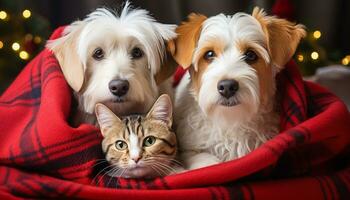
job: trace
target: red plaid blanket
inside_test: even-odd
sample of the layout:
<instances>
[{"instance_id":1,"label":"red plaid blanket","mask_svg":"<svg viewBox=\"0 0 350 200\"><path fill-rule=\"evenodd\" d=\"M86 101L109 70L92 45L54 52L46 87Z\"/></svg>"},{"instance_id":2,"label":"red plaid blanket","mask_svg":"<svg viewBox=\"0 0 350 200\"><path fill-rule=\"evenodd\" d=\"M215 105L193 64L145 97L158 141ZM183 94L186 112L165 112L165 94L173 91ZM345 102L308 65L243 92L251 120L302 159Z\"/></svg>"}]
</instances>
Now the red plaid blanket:
<instances>
[{"instance_id":1,"label":"red plaid blanket","mask_svg":"<svg viewBox=\"0 0 350 200\"><path fill-rule=\"evenodd\" d=\"M44 198L123 199L226 199L350 199L350 189L350 115L343 103L336 97L318 85L303 81L294 63L290 62L278 77L279 94L281 95L281 133L256 150L242 158L221 164L153 180L136 180L112 178L99 173L104 167L98 163L103 156L100 143L102 138L98 129L90 125L84 124L76 128L71 128L67 122L70 113L72 93L64 78L57 61L51 52L45 49L34 60L29 63L13 83L0 98L0 128L1 132L0 149L0 199ZM61 32L59 28L52 37L58 37Z\"/></svg>"}]
</instances>

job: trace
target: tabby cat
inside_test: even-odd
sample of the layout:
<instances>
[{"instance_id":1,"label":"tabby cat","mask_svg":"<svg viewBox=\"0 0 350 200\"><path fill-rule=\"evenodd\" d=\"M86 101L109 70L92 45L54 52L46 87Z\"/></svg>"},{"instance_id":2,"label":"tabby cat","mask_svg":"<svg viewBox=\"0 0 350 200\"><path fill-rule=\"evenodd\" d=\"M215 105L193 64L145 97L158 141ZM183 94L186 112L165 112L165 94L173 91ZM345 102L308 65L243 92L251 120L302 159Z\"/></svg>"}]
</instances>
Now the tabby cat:
<instances>
[{"instance_id":1,"label":"tabby cat","mask_svg":"<svg viewBox=\"0 0 350 200\"><path fill-rule=\"evenodd\" d=\"M146 116L139 115L135 115L119 118L110 110L102 104L97 104L95 110L98 122L103 136L102 147L106 160L114 167L108 174L115 177L134 178L154 178L158 176L164 176L175 172L180 163L176 160L177 148L176 134L171 130L172 122L172 106L171 101L168 95L161 95Z\"/></svg>"}]
</instances>

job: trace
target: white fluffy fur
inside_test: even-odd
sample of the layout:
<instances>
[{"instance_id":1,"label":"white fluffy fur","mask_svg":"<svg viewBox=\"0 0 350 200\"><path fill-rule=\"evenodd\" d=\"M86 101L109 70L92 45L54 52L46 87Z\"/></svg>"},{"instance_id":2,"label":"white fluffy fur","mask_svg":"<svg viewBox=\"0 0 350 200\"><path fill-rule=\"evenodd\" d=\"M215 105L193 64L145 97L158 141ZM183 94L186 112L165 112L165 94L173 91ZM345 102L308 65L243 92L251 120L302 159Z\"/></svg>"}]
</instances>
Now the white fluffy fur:
<instances>
[{"instance_id":1,"label":"white fluffy fur","mask_svg":"<svg viewBox=\"0 0 350 200\"><path fill-rule=\"evenodd\" d=\"M197 63L201 55L199 53L201 49L206 47L210 42L214 41L225 44L224 52L214 59L202 76L201 85L198 95L191 91L191 82L189 72L184 76L177 89L175 103L175 119L180 148L183 152L182 157L186 166L190 169L201 167L216 163L230 160L244 156L278 133L278 115L273 110L273 96L271 96L271 104L261 107L259 89L259 78L256 70L248 64L242 58L242 54L237 45L237 41L249 43L259 54L265 63L270 63L271 58L266 48L266 38L260 24L256 19L249 15L241 13L238 13L232 16L226 16L222 14L209 18L204 21L196 49L195 49L192 63L196 71L198 68ZM224 79L236 79L239 83L240 87L235 96L235 101L240 103L238 105L230 107L222 106L218 102L221 97L217 90L217 83Z\"/></svg>"},{"instance_id":2,"label":"white fluffy fur","mask_svg":"<svg viewBox=\"0 0 350 200\"><path fill-rule=\"evenodd\" d=\"M148 13L148 11L140 9L131 9L127 1L120 14L102 8L98 9L87 16L84 20L73 23L65 29L64 34L69 34L74 31L80 26L84 26L79 36L77 44L77 51L79 58L83 64L85 80L82 91L76 93L80 110L87 114L87 118L82 121L90 121L89 118L95 119L93 114L94 108L96 103L104 103L118 115L124 115L134 113L145 113L152 105L159 95L159 89L156 84L154 76L160 69L165 53L165 41L169 40L176 36L174 32L175 26L162 24L155 21ZM130 84L129 90L125 97L125 102L119 103L114 102L115 97L109 90L108 83L112 80L117 78L128 80ZM139 47L146 54L143 58L135 60L130 59L130 51L135 47ZM97 61L92 58L92 53L96 47L102 48L105 53L105 60ZM50 42L48 46L52 49L64 42L61 38Z\"/></svg>"}]
</instances>

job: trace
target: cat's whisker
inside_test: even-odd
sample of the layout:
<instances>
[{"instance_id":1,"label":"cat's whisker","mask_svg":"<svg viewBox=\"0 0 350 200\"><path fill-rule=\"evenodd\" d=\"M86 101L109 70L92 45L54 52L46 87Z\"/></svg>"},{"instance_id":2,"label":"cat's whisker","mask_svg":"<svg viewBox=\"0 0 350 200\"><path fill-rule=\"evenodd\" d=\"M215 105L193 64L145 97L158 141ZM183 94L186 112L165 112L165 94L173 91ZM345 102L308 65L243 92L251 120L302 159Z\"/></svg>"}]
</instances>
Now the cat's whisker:
<instances>
[{"instance_id":1,"label":"cat's whisker","mask_svg":"<svg viewBox=\"0 0 350 200\"><path fill-rule=\"evenodd\" d=\"M97 182L97 186L98 184L102 179L103 181L103 177L113 170L115 167L116 166L112 166L112 169L109 170L104 173L103 174Z\"/></svg>"},{"instance_id":2,"label":"cat's whisker","mask_svg":"<svg viewBox=\"0 0 350 200\"><path fill-rule=\"evenodd\" d=\"M112 169L114 170L109 174L110 178L107 184L107 188L109 185L111 180L116 177L117 173L122 170L122 169L116 166Z\"/></svg>"},{"instance_id":3,"label":"cat's whisker","mask_svg":"<svg viewBox=\"0 0 350 200\"><path fill-rule=\"evenodd\" d=\"M167 169L169 169L167 170L171 173L176 173L176 169L175 169L172 167L168 165L166 165L162 163L157 163L160 165Z\"/></svg>"},{"instance_id":4,"label":"cat's whisker","mask_svg":"<svg viewBox=\"0 0 350 200\"><path fill-rule=\"evenodd\" d=\"M178 161L174 159L170 159L170 160L165 158L157 159L152 158L148 158L144 160L148 160L152 162L157 161L161 163L162 160L169 162L170 162L170 165L168 165L167 166L172 168L174 172L175 171L176 171L171 165L173 165L176 169L176 167L181 168L183 168L183 165ZM158 156L153 156L156 157ZM162 164L164 164L163 162Z\"/></svg>"},{"instance_id":5,"label":"cat's whisker","mask_svg":"<svg viewBox=\"0 0 350 200\"><path fill-rule=\"evenodd\" d=\"M94 179L98 178L99 175L105 170L109 168L114 167L110 165L111 166L108 166L103 169L98 173L97 173L93 179L92 179L91 184L92 186L92 183L96 180ZM97 184L96 183L96 185L97 185Z\"/></svg>"},{"instance_id":6,"label":"cat's whisker","mask_svg":"<svg viewBox=\"0 0 350 200\"><path fill-rule=\"evenodd\" d=\"M148 166L157 168L157 169L162 171L164 174L164 171L161 166L158 166L154 161L149 160L149 161L144 163ZM160 173L159 175L161 175Z\"/></svg>"},{"instance_id":7,"label":"cat's whisker","mask_svg":"<svg viewBox=\"0 0 350 200\"><path fill-rule=\"evenodd\" d=\"M162 165L172 171L172 173L177 173L176 167L179 167L182 168L182 166L178 165L175 167L171 166L172 165L167 165L163 163L158 162L158 164ZM172 163L175 164L177 163Z\"/></svg>"},{"instance_id":8,"label":"cat's whisker","mask_svg":"<svg viewBox=\"0 0 350 200\"><path fill-rule=\"evenodd\" d=\"M128 168L124 168L124 169L120 175L121 178L125 172Z\"/></svg>"},{"instance_id":9,"label":"cat's whisker","mask_svg":"<svg viewBox=\"0 0 350 200\"><path fill-rule=\"evenodd\" d=\"M152 165L149 166L160 176L162 176L162 175L157 169L157 168Z\"/></svg>"},{"instance_id":10,"label":"cat's whisker","mask_svg":"<svg viewBox=\"0 0 350 200\"><path fill-rule=\"evenodd\" d=\"M165 174L166 175L167 175L172 172L172 169L168 167L168 166L158 162L154 161L153 164L154 165L162 169L163 172L164 170Z\"/></svg>"},{"instance_id":11,"label":"cat's whisker","mask_svg":"<svg viewBox=\"0 0 350 200\"><path fill-rule=\"evenodd\" d=\"M115 177L122 177L122 174L128 169L121 169L117 171L112 175Z\"/></svg>"},{"instance_id":12,"label":"cat's whisker","mask_svg":"<svg viewBox=\"0 0 350 200\"><path fill-rule=\"evenodd\" d=\"M170 161L174 163L175 165L175 163L180 166L182 167L183 165L181 162L175 159L167 157L168 156L156 155L151 156L154 157L163 159L167 159L165 160Z\"/></svg>"},{"instance_id":13,"label":"cat's whisker","mask_svg":"<svg viewBox=\"0 0 350 200\"><path fill-rule=\"evenodd\" d=\"M97 162L91 167L93 168L99 165L104 163L108 163L109 162L105 159L102 160L101 158L102 161Z\"/></svg>"},{"instance_id":14,"label":"cat's whisker","mask_svg":"<svg viewBox=\"0 0 350 200\"><path fill-rule=\"evenodd\" d=\"M162 177L167 175L167 173L159 166L155 164L151 165L151 166L158 170L159 173L158 174Z\"/></svg>"}]
</instances>

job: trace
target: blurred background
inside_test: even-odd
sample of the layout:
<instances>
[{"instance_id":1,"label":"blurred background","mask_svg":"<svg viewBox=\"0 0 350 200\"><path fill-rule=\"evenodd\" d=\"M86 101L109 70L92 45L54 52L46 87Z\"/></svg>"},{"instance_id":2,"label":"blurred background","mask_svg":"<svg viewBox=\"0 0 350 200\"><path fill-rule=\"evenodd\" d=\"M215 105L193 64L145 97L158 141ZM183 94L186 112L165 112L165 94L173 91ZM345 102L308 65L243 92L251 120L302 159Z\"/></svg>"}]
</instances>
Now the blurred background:
<instances>
[{"instance_id":1,"label":"blurred background","mask_svg":"<svg viewBox=\"0 0 350 200\"><path fill-rule=\"evenodd\" d=\"M297 51L295 58L299 65L302 72L306 77L314 74L318 68L331 65L339 65L350 66L350 0L344 0L262 0L141 0L130 0L135 7L140 7L149 10L156 19L164 23L180 23L190 12L196 12L208 15L215 15L219 13L232 14L241 11L250 13L254 6L263 7L270 14L274 14L306 25L308 32L308 36L302 43ZM46 40L54 29L60 26L67 25L75 20L84 18L88 13L99 7L104 6L116 9L120 8L124 1L120 0L27 0L0 0L0 94L4 91L26 64L41 51L45 44Z\"/></svg>"}]
</instances>

